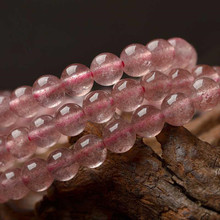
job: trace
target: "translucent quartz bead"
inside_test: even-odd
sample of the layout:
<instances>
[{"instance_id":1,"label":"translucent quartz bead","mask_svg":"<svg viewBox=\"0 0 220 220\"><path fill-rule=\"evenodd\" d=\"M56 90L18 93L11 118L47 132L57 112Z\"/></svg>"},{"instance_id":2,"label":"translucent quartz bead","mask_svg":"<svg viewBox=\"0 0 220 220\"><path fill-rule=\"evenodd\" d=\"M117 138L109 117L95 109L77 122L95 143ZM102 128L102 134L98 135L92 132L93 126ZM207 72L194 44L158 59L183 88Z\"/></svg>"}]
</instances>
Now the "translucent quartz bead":
<instances>
[{"instance_id":1,"label":"translucent quartz bead","mask_svg":"<svg viewBox=\"0 0 220 220\"><path fill-rule=\"evenodd\" d=\"M220 66L215 66L213 67L214 69L218 74L219 78L217 82L220 84Z\"/></svg>"},{"instance_id":2,"label":"translucent quartz bead","mask_svg":"<svg viewBox=\"0 0 220 220\"><path fill-rule=\"evenodd\" d=\"M36 100L34 98L32 94L32 88L29 86L22 86L13 91L10 98L11 98L10 105L11 110L17 114L19 116L23 118L30 118L36 115L40 109L40 107Z\"/></svg>"},{"instance_id":3,"label":"translucent quartz bead","mask_svg":"<svg viewBox=\"0 0 220 220\"><path fill-rule=\"evenodd\" d=\"M68 136L75 136L79 134L84 130L86 123L86 117L84 112L82 108L76 104L69 103L64 105L59 109L58 110L56 114L55 121L55 122L57 130L61 133Z\"/></svg>"},{"instance_id":4,"label":"translucent quartz bead","mask_svg":"<svg viewBox=\"0 0 220 220\"><path fill-rule=\"evenodd\" d=\"M94 91L89 93L84 99L83 104L83 108L88 120L97 123L102 123L106 122L111 119L113 115L115 112L115 106L113 100L111 96L108 92L99 90L98 91Z\"/></svg>"},{"instance_id":5,"label":"translucent quartz bead","mask_svg":"<svg viewBox=\"0 0 220 220\"><path fill-rule=\"evenodd\" d=\"M8 200L8 198L6 196L5 190L4 190L2 185L0 183L0 204L3 203L7 202Z\"/></svg>"},{"instance_id":6,"label":"translucent quartz bead","mask_svg":"<svg viewBox=\"0 0 220 220\"><path fill-rule=\"evenodd\" d=\"M206 65L198 65L194 68L193 73L194 77L197 78L203 77L207 77L214 80L216 82L218 82L220 78L218 73L217 72L213 67Z\"/></svg>"},{"instance_id":7,"label":"translucent quartz bead","mask_svg":"<svg viewBox=\"0 0 220 220\"><path fill-rule=\"evenodd\" d=\"M3 127L9 127L15 123L17 119L17 117L10 109L10 104L9 106L10 98L8 95L2 95L4 94L0 95L0 126Z\"/></svg>"},{"instance_id":8,"label":"translucent quartz bead","mask_svg":"<svg viewBox=\"0 0 220 220\"><path fill-rule=\"evenodd\" d=\"M190 74L187 70L181 69L172 69L169 74L169 76L171 79L171 87L172 85L171 93L183 93L189 95L191 95L192 91L192 85L194 81L194 78L191 73Z\"/></svg>"},{"instance_id":9,"label":"translucent quartz bead","mask_svg":"<svg viewBox=\"0 0 220 220\"><path fill-rule=\"evenodd\" d=\"M0 171L5 171L7 169L13 164L14 160L15 159L7 149L6 146L5 137L0 137Z\"/></svg>"},{"instance_id":10,"label":"translucent quartz bead","mask_svg":"<svg viewBox=\"0 0 220 220\"><path fill-rule=\"evenodd\" d=\"M37 192L43 191L49 188L53 181L54 180L47 168L47 163L45 160L38 158L34 158L24 163L22 170L22 179L24 184L31 190Z\"/></svg>"},{"instance_id":11,"label":"translucent quartz bead","mask_svg":"<svg viewBox=\"0 0 220 220\"><path fill-rule=\"evenodd\" d=\"M201 110L203 111L210 110L216 106L220 101L220 90L219 86L216 82L211 79L207 78L198 78L193 84L195 91L192 98L194 105L197 110Z\"/></svg>"},{"instance_id":12,"label":"translucent quartz bead","mask_svg":"<svg viewBox=\"0 0 220 220\"><path fill-rule=\"evenodd\" d=\"M141 82L141 84L145 89L144 97L149 101L158 101L162 99L168 94L171 89L171 83L169 77L168 77L164 74L158 71L153 71L148 74L142 77Z\"/></svg>"},{"instance_id":13,"label":"translucent quartz bead","mask_svg":"<svg viewBox=\"0 0 220 220\"><path fill-rule=\"evenodd\" d=\"M160 133L163 128L164 124L164 117L161 111L158 109L152 106L148 105L142 105L133 113L132 118L132 122L133 128L136 132L136 133L142 137L153 137Z\"/></svg>"},{"instance_id":14,"label":"translucent quartz bead","mask_svg":"<svg viewBox=\"0 0 220 220\"><path fill-rule=\"evenodd\" d=\"M113 152L118 153L122 153L126 152L131 149L135 142L136 138L136 133L135 133L130 125L124 121L120 119L116 119L118 120L114 120L105 126L103 130L103 137L104 137L103 141L107 149Z\"/></svg>"},{"instance_id":15,"label":"translucent quartz bead","mask_svg":"<svg viewBox=\"0 0 220 220\"><path fill-rule=\"evenodd\" d=\"M80 165L91 168L95 168L99 166L105 161L107 154L107 150L104 145L103 140L98 137L94 135L86 135L82 137L75 143L73 151L75 161L79 163Z\"/></svg>"},{"instance_id":16,"label":"translucent quartz bead","mask_svg":"<svg viewBox=\"0 0 220 220\"><path fill-rule=\"evenodd\" d=\"M38 147L43 147L41 148L49 147L54 146L52 145L56 144L60 137L60 134L56 129L55 123L52 116L47 115L43 115L33 120L30 126L28 137L31 142L32 143Z\"/></svg>"},{"instance_id":17,"label":"translucent quartz bead","mask_svg":"<svg viewBox=\"0 0 220 220\"><path fill-rule=\"evenodd\" d=\"M122 79L113 87L112 94L113 99L116 106L116 107L122 111L129 112L133 111L143 102L144 96L144 89L140 84L138 81L131 79Z\"/></svg>"},{"instance_id":18,"label":"translucent quartz bead","mask_svg":"<svg viewBox=\"0 0 220 220\"><path fill-rule=\"evenodd\" d=\"M167 41L163 39L157 39L150 42L146 45L148 50L150 51L152 55L151 62L151 70L156 70L164 72L165 71L171 68L172 64L173 64L174 54L174 47Z\"/></svg>"},{"instance_id":19,"label":"translucent quartz bead","mask_svg":"<svg viewBox=\"0 0 220 220\"><path fill-rule=\"evenodd\" d=\"M64 96L64 89L61 83L61 80L55 76L51 75L45 75L43 76L42 76L38 79L35 82L33 86L33 95L34 97L40 104L41 105L48 108L52 108L57 106L61 103Z\"/></svg>"},{"instance_id":20,"label":"translucent quartz bead","mask_svg":"<svg viewBox=\"0 0 220 220\"><path fill-rule=\"evenodd\" d=\"M92 62L90 67L93 74L93 77L96 82L101 85L106 86L114 85L116 83L120 80L123 74L123 69L124 65L120 58L113 54L109 53L102 53L95 57Z\"/></svg>"},{"instance_id":21,"label":"translucent quartz bead","mask_svg":"<svg viewBox=\"0 0 220 220\"><path fill-rule=\"evenodd\" d=\"M61 77L62 82L65 88L67 94L71 96L82 96L86 94L90 91L93 86L94 81L92 77L92 74L89 68L84 65L80 64L72 64L68 66L63 70Z\"/></svg>"},{"instance_id":22,"label":"translucent quartz bead","mask_svg":"<svg viewBox=\"0 0 220 220\"><path fill-rule=\"evenodd\" d=\"M140 44L132 44L128 46L121 52L120 58L124 63L124 72L128 75L135 77L139 77L145 75L150 71L151 57L151 53L144 45Z\"/></svg>"},{"instance_id":23,"label":"translucent quartz bead","mask_svg":"<svg viewBox=\"0 0 220 220\"><path fill-rule=\"evenodd\" d=\"M17 168L13 168L4 172L0 177L0 182L3 187L4 190L7 197L7 198L15 200L18 200L24 197L29 191L29 190L24 184L22 180L21 171L21 169Z\"/></svg>"},{"instance_id":24,"label":"translucent quartz bead","mask_svg":"<svg viewBox=\"0 0 220 220\"><path fill-rule=\"evenodd\" d=\"M67 181L71 179L77 174L79 167L78 163L75 163L73 159L73 156L72 151L67 148L59 148L59 149L51 153L48 158L47 163L47 167L51 174L53 175L54 179L61 181Z\"/></svg>"},{"instance_id":25,"label":"translucent quartz bead","mask_svg":"<svg viewBox=\"0 0 220 220\"><path fill-rule=\"evenodd\" d=\"M196 65L197 61L197 55L196 51L193 46L181 38L172 38L167 41L174 47L175 51L175 53L173 67L180 68L191 70Z\"/></svg>"},{"instance_id":26,"label":"translucent quartz bead","mask_svg":"<svg viewBox=\"0 0 220 220\"><path fill-rule=\"evenodd\" d=\"M163 101L161 107L162 110L165 117L165 121L170 124L176 126L181 126L185 124L191 120L194 114L194 109L192 101L185 95L182 93L176 93L174 94L168 95Z\"/></svg>"},{"instance_id":27,"label":"translucent quartz bead","mask_svg":"<svg viewBox=\"0 0 220 220\"><path fill-rule=\"evenodd\" d=\"M17 128L11 131L7 138L7 142L6 145L9 152L15 157L19 159L24 159L34 154L36 150L36 146L28 140L28 129L23 127L19 127L21 128Z\"/></svg>"}]
</instances>

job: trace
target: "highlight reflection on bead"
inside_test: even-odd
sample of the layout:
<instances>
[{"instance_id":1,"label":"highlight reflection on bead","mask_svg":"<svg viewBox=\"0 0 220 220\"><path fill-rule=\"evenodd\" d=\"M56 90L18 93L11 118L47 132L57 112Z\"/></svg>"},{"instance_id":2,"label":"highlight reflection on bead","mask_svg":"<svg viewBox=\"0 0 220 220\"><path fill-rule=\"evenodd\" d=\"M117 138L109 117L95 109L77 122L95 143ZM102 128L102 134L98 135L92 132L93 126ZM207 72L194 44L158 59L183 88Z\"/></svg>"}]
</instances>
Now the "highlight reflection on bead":
<instances>
[{"instance_id":1,"label":"highlight reflection on bead","mask_svg":"<svg viewBox=\"0 0 220 220\"><path fill-rule=\"evenodd\" d=\"M197 78L206 77L211 79L215 81L215 82L219 82L220 78L219 74L217 72L213 67L206 65L197 65L193 70L193 74L195 78Z\"/></svg>"}]
</instances>

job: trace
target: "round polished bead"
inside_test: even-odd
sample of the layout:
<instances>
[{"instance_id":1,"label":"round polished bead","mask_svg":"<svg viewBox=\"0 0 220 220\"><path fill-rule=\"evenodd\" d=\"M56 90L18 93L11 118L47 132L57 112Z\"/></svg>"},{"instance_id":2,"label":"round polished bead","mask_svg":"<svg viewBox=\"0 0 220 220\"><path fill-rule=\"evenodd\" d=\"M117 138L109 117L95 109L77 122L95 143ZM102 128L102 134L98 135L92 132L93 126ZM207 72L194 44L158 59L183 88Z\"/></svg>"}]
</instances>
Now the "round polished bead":
<instances>
[{"instance_id":1,"label":"round polished bead","mask_svg":"<svg viewBox=\"0 0 220 220\"><path fill-rule=\"evenodd\" d=\"M10 167L13 163L15 158L11 155L11 153L7 150L6 145L5 137L0 137L0 171L4 171Z\"/></svg>"},{"instance_id":2,"label":"round polished bead","mask_svg":"<svg viewBox=\"0 0 220 220\"><path fill-rule=\"evenodd\" d=\"M122 153L126 152L132 148L134 144L136 139L136 135L129 123L127 123L124 121L120 119L115 119L117 120L114 120L105 126L103 130L103 137L104 137L103 141L107 149L115 153Z\"/></svg>"},{"instance_id":3,"label":"round polished bead","mask_svg":"<svg viewBox=\"0 0 220 220\"><path fill-rule=\"evenodd\" d=\"M164 125L164 117L161 111L158 109L152 106L148 105L144 105L142 106L141 106L133 113L132 118L132 124L133 128L136 132L136 133L142 137L153 137L160 133Z\"/></svg>"},{"instance_id":4,"label":"round polished bead","mask_svg":"<svg viewBox=\"0 0 220 220\"><path fill-rule=\"evenodd\" d=\"M48 108L52 108L57 106L61 103L64 96L64 90L62 85L60 79L55 76L51 75L45 75L43 76L42 76L34 82L33 89L32 88L34 98L43 106Z\"/></svg>"},{"instance_id":5,"label":"round polished bead","mask_svg":"<svg viewBox=\"0 0 220 220\"><path fill-rule=\"evenodd\" d=\"M67 181L73 178L77 173L79 168L79 164L74 162L73 157L72 151L66 148L59 148L59 149L51 153L48 158L47 163L47 167L51 174L53 175L54 179L61 181Z\"/></svg>"},{"instance_id":6,"label":"round polished bead","mask_svg":"<svg viewBox=\"0 0 220 220\"><path fill-rule=\"evenodd\" d=\"M50 147L57 143L61 135L56 129L55 123L52 116L48 115L43 115L33 120L30 126L28 137L31 143L32 143L38 147L46 148L44 147Z\"/></svg>"},{"instance_id":7,"label":"round polished bead","mask_svg":"<svg viewBox=\"0 0 220 220\"><path fill-rule=\"evenodd\" d=\"M167 41L163 39L157 39L150 42L146 45L148 50L150 51L152 56L151 61L151 70L156 70L164 72L165 71L171 68L172 64L173 64L174 54L174 47Z\"/></svg>"},{"instance_id":8,"label":"round polished bead","mask_svg":"<svg viewBox=\"0 0 220 220\"><path fill-rule=\"evenodd\" d=\"M191 120L194 114L194 107L192 101L187 96L182 93L176 93L174 94L168 95L163 101L161 107L162 110L165 117L165 121L170 124L176 126L181 126L185 124Z\"/></svg>"},{"instance_id":9,"label":"round polished bead","mask_svg":"<svg viewBox=\"0 0 220 220\"><path fill-rule=\"evenodd\" d=\"M113 87L112 94L113 99L116 106L116 107L122 111L129 112L133 111L143 102L144 96L144 88L139 84L141 83L137 81L132 79L122 79Z\"/></svg>"},{"instance_id":10,"label":"round polished bead","mask_svg":"<svg viewBox=\"0 0 220 220\"><path fill-rule=\"evenodd\" d=\"M215 66L213 67L216 72L217 72L219 77L217 82L220 84L220 66Z\"/></svg>"},{"instance_id":11,"label":"round polished bead","mask_svg":"<svg viewBox=\"0 0 220 220\"><path fill-rule=\"evenodd\" d=\"M83 108L85 113L88 120L97 123L102 123L106 122L111 119L113 115L115 112L115 106L113 100L111 96L108 92L99 90L100 91L95 91L91 92L84 98L83 103Z\"/></svg>"},{"instance_id":12,"label":"round polished bead","mask_svg":"<svg viewBox=\"0 0 220 220\"><path fill-rule=\"evenodd\" d=\"M22 168L22 179L24 184L31 190L37 192L43 191L49 188L53 181L54 180L47 168L47 163L45 160L38 158L34 158L24 163L24 164Z\"/></svg>"},{"instance_id":13,"label":"round polished bead","mask_svg":"<svg viewBox=\"0 0 220 220\"><path fill-rule=\"evenodd\" d=\"M194 81L194 79L193 75L186 70L182 69L173 69L169 72L169 76L171 80L171 84L172 90L171 88L171 93L183 93L189 95L191 95L192 91L192 85Z\"/></svg>"},{"instance_id":14,"label":"round polished bead","mask_svg":"<svg viewBox=\"0 0 220 220\"><path fill-rule=\"evenodd\" d=\"M144 75L148 73L150 71L151 57L151 53L144 45L140 44L132 44L128 46L121 52L121 53L120 57L124 63L124 72L128 75L135 77L139 77Z\"/></svg>"},{"instance_id":15,"label":"round polished bead","mask_svg":"<svg viewBox=\"0 0 220 220\"><path fill-rule=\"evenodd\" d=\"M38 112L40 108L39 104L37 102L34 98L32 94L32 88L29 86L22 86L13 91L11 95L10 106L11 110L17 114L19 116L23 118L30 118L36 115Z\"/></svg>"},{"instance_id":16,"label":"round polished bead","mask_svg":"<svg viewBox=\"0 0 220 220\"><path fill-rule=\"evenodd\" d=\"M94 81L92 77L92 74L89 68L84 65L80 64L71 64L64 69L61 76L62 83L64 86L67 94L71 96L82 96L86 94L90 91L93 86Z\"/></svg>"},{"instance_id":17,"label":"round polished bead","mask_svg":"<svg viewBox=\"0 0 220 220\"><path fill-rule=\"evenodd\" d=\"M216 82L211 79L207 78L198 78L193 84L195 91L192 98L194 105L197 110L201 110L203 111L210 110L216 106L220 101L220 90L219 86Z\"/></svg>"},{"instance_id":18,"label":"round polished bead","mask_svg":"<svg viewBox=\"0 0 220 220\"><path fill-rule=\"evenodd\" d=\"M142 77L141 82L141 84L145 89L144 97L149 101L158 101L164 98L169 92L171 88L171 83L169 77L162 73L158 71L153 71L148 74Z\"/></svg>"},{"instance_id":19,"label":"round polished bead","mask_svg":"<svg viewBox=\"0 0 220 220\"><path fill-rule=\"evenodd\" d=\"M28 140L28 129L23 127L19 127L21 128L17 128L11 131L7 138L7 142L6 145L9 152L15 157L19 159L24 159L34 154L36 150L36 146Z\"/></svg>"},{"instance_id":20,"label":"round polished bead","mask_svg":"<svg viewBox=\"0 0 220 220\"><path fill-rule=\"evenodd\" d=\"M197 78L206 77L211 79L215 81L216 82L218 82L220 79L220 77L216 70L212 67L207 65L198 65L194 68L193 73L194 77Z\"/></svg>"},{"instance_id":21,"label":"round polished bead","mask_svg":"<svg viewBox=\"0 0 220 220\"><path fill-rule=\"evenodd\" d=\"M73 151L75 161L79 163L80 165L91 168L95 168L99 166L105 161L107 154L107 150L104 145L103 140L98 137L94 135L86 135L82 137L75 143Z\"/></svg>"},{"instance_id":22,"label":"round polished bead","mask_svg":"<svg viewBox=\"0 0 220 220\"><path fill-rule=\"evenodd\" d=\"M17 168L13 168L4 172L0 177L0 182L3 187L4 190L7 197L7 198L15 200L18 200L26 196L29 191L29 190L24 184L22 180L21 171L21 169Z\"/></svg>"},{"instance_id":23,"label":"round polished bead","mask_svg":"<svg viewBox=\"0 0 220 220\"><path fill-rule=\"evenodd\" d=\"M114 85L116 83L120 80L123 74L123 67L124 65L120 58L113 54L109 53L101 53L93 59L93 60L90 67L93 74L93 77L96 82L101 85L106 86Z\"/></svg>"},{"instance_id":24,"label":"round polished bead","mask_svg":"<svg viewBox=\"0 0 220 220\"><path fill-rule=\"evenodd\" d=\"M17 119L17 117L10 109L10 104L9 106L10 98L8 95L2 94L0 96L0 126L3 127L9 127L15 123Z\"/></svg>"},{"instance_id":25,"label":"round polished bead","mask_svg":"<svg viewBox=\"0 0 220 220\"><path fill-rule=\"evenodd\" d=\"M197 62L197 53L193 46L183 39L181 38L172 38L167 41L174 47L175 51L175 53L173 67L177 68L181 68L191 70L194 68Z\"/></svg>"},{"instance_id":26,"label":"round polished bead","mask_svg":"<svg viewBox=\"0 0 220 220\"><path fill-rule=\"evenodd\" d=\"M86 123L86 117L84 112L82 108L76 104L69 103L67 104L66 104L59 109L58 110L55 118L55 122L57 130L61 133L68 136L75 136L79 134L84 130Z\"/></svg>"}]
</instances>

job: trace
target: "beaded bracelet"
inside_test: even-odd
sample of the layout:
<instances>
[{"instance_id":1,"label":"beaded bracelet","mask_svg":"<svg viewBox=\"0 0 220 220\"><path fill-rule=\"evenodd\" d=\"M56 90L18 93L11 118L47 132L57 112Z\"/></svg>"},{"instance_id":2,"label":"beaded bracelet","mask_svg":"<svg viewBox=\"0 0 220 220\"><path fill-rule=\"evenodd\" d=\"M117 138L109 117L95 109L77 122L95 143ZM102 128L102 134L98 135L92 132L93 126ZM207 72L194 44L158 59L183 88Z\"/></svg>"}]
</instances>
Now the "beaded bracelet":
<instances>
[{"instance_id":1,"label":"beaded bracelet","mask_svg":"<svg viewBox=\"0 0 220 220\"><path fill-rule=\"evenodd\" d=\"M136 139L136 133L142 137L152 137L157 135L162 129L165 122L177 126L185 125L193 116L196 110L201 111L210 110L220 102L220 95L219 84L220 78L220 68L203 65L196 66L197 56L195 49L182 38L172 38L167 41L162 39L153 40L145 46L140 44L131 44L122 51L120 58L110 53L102 53L93 59L90 69L81 64L73 64L65 68L60 79L51 75L42 76L34 83L33 88L26 86L20 87L9 95L5 94L0 95L0 109L1 129L4 136L0 138L0 169L5 172L0 175L0 202L5 202L10 199L18 200L24 197L30 191L44 191L52 184L53 180L66 181L72 179L76 174L80 166L92 168L100 166L105 160L107 153L107 149L116 153L122 153L131 149ZM25 160L33 155L37 148L48 148L57 143L61 135L75 136L81 133L85 128L87 121L104 124L102 138L92 135L86 135L80 138L75 144L73 150L66 148L60 148L51 153L46 161L39 158L33 158L23 164L22 168L11 168L5 171L4 170L10 167L16 159ZM123 112L133 112L131 122L126 122L119 117L115 118L115 112L119 110ZM90 92L94 82L104 86L113 86L112 92L100 90ZM75 96L84 96L82 107L75 103ZM123 72L133 77L141 77L141 79L121 79Z\"/></svg>"}]
</instances>

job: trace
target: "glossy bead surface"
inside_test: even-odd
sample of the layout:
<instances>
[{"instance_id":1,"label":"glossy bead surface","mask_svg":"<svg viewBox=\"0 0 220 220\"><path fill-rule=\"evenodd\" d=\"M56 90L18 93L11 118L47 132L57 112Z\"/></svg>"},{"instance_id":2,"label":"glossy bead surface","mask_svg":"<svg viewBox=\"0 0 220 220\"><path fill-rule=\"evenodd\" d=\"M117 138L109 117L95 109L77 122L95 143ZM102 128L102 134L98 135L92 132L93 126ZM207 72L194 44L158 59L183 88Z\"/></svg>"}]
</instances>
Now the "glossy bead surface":
<instances>
[{"instance_id":1,"label":"glossy bead surface","mask_svg":"<svg viewBox=\"0 0 220 220\"><path fill-rule=\"evenodd\" d=\"M56 129L55 123L52 116L48 115L43 115L33 120L30 126L28 137L31 143L32 143L38 147L44 147L42 148L49 147L50 147L57 143L60 137L60 134Z\"/></svg>"},{"instance_id":2,"label":"glossy bead surface","mask_svg":"<svg viewBox=\"0 0 220 220\"><path fill-rule=\"evenodd\" d=\"M47 167L50 172L54 178L55 179L61 181L67 181L73 178L77 173L79 168L79 164L74 162L73 160L73 156L72 151L67 148L58 148L60 149L56 150L50 154L47 160Z\"/></svg>"},{"instance_id":3,"label":"glossy bead surface","mask_svg":"<svg viewBox=\"0 0 220 220\"><path fill-rule=\"evenodd\" d=\"M194 77L197 78L206 77L211 79L215 81L216 82L218 82L220 79L220 77L216 70L212 67L207 65L198 65L194 68L193 73Z\"/></svg>"},{"instance_id":4,"label":"glossy bead surface","mask_svg":"<svg viewBox=\"0 0 220 220\"><path fill-rule=\"evenodd\" d=\"M32 94L32 88L29 86L22 86L13 91L10 98L11 98L10 103L10 109L14 112L19 116L25 118L30 118L36 115L40 109L40 107L36 100L34 98Z\"/></svg>"},{"instance_id":5,"label":"glossy bead surface","mask_svg":"<svg viewBox=\"0 0 220 220\"><path fill-rule=\"evenodd\" d=\"M192 91L192 86L194 79L193 75L189 72L187 70L181 69L173 69L169 72L169 76L171 81L171 85L172 89L171 88L171 93L183 93L189 95L191 95Z\"/></svg>"},{"instance_id":6,"label":"glossy bead surface","mask_svg":"<svg viewBox=\"0 0 220 220\"><path fill-rule=\"evenodd\" d=\"M61 76L62 83L64 86L67 94L71 96L82 96L86 94L90 91L93 86L94 81L92 77L92 74L89 68L82 64L71 64L64 69Z\"/></svg>"},{"instance_id":7,"label":"glossy bead surface","mask_svg":"<svg viewBox=\"0 0 220 220\"><path fill-rule=\"evenodd\" d=\"M113 87L112 94L113 99L116 106L116 107L122 111L129 112L133 111L143 102L144 96L144 90L143 88L138 81L131 79L122 79Z\"/></svg>"},{"instance_id":8,"label":"glossy bead surface","mask_svg":"<svg viewBox=\"0 0 220 220\"><path fill-rule=\"evenodd\" d=\"M52 108L57 106L61 103L64 96L64 89L62 86L60 79L55 76L51 75L45 75L43 76L42 76L38 79L35 82L32 90L34 98L43 106L47 108Z\"/></svg>"},{"instance_id":9,"label":"glossy bead surface","mask_svg":"<svg viewBox=\"0 0 220 220\"><path fill-rule=\"evenodd\" d=\"M5 193L9 199L18 200L24 197L29 191L29 190L24 184L22 180L21 171L21 169L17 168L13 168L4 172L0 177L0 182L4 189Z\"/></svg>"},{"instance_id":10,"label":"glossy bead surface","mask_svg":"<svg viewBox=\"0 0 220 220\"><path fill-rule=\"evenodd\" d=\"M171 89L171 83L169 77L164 74L158 71L153 71L148 74L142 77L141 82L141 84L145 89L144 97L149 101L158 101L162 99L168 94Z\"/></svg>"},{"instance_id":11,"label":"glossy bead surface","mask_svg":"<svg viewBox=\"0 0 220 220\"><path fill-rule=\"evenodd\" d=\"M17 119L17 117L10 109L10 104L9 106L10 98L7 94L5 95L6 94L1 94L0 97L0 126L3 127L9 127L15 123Z\"/></svg>"},{"instance_id":12,"label":"glossy bead surface","mask_svg":"<svg viewBox=\"0 0 220 220\"><path fill-rule=\"evenodd\" d=\"M82 108L76 104L68 103L63 106L57 111L55 119L55 122L57 130L61 133L68 136L75 136L79 134L84 130L86 123L86 117L84 112Z\"/></svg>"},{"instance_id":13,"label":"glossy bead surface","mask_svg":"<svg viewBox=\"0 0 220 220\"><path fill-rule=\"evenodd\" d=\"M36 146L28 140L28 129L23 127L21 127L11 131L7 138L7 142L6 145L9 152L15 157L19 159L25 158L29 157L34 154L36 150Z\"/></svg>"},{"instance_id":14,"label":"glossy bead surface","mask_svg":"<svg viewBox=\"0 0 220 220\"><path fill-rule=\"evenodd\" d=\"M43 191L49 188L53 181L54 180L47 168L47 163L45 160L38 158L34 158L30 160L26 162L25 162L22 168L22 179L24 184L31 190L37 192Z\"/></svg>"},{"instance_id":15,"label":"glossy bead surface","mask_svg":"<svg viewBox=\"0 0 220 220\"><path fill-rule=\"evenodd\" d=\"M167 41L163 39L155 39L147 44L146 46L149 51L150 51L152 56L151 61L151 65L150 69L153 71L157 70L163 72L171 68L172 64L173 64L174 54L174 47Z\"/></svg>"},{"instance_id":16,"label":"glossy bead surface","mask_svg":"<svg viewBox=\"0 0 220 220\"><path fill-rule=\"evenodd\" d=\"M118 153L122 153L126 152L132 148L134 144L136 139L136 135L129 123L127 123L124 121L120 119L116 119L118 120L114 120L105 126L103 130L103 137L104 137L103 141L107 149L113 152Z\"/></svg>"},{"instance_id":17,"label":"glossy bead surface","mask_svg":"<svg viewBox=\"0 0 220 220\"><path fill-rule=\"evenodd\" d=\"M192 118L194 114L194 107L192 101L187 96L182 93L176 93L174 94L168 95L163 101L161 107L162 110L165 117L165 121L170 124L176 126L181 126L189 122Z\"/></svg>"},{"instance_id":18,"label":"glossy bead surface","mask_svg":"<svg viewBox=\"0 0 220 220\"><path fill-rule=\"evenodd\" d=\"M135 77L139 77L144 75L148 73L150 71L151 57L151 53L144 45L140 44L132 44L128 46L121 52L120 58L124 63L124 71L127 75Z\"/></svg>"},{"instance_id":19,"label":"glossy bead surface","mask_svg":"<svg viewBox=\"0 0 220 220\"><path fill-rule=\"evenodd\" d=\"M120 58L113 54L109 53L102 53L95 57L92 62L90 68L93 74L93 77L96 82L101 85L106 86L114 85L116 83L120 80L123 74L123 67L124 65Z\"/></svg>"},{"instance_id":20,"label":"glossy bead surface","mask_svg":"<svg viewBox=\"0 0 220 220\"><path fill-rule=\"evenodd\" d=\"M0 137L0 171L4 171L10 167L13 163L15 158L11 155L11 153L7 150L6 145L5 137Z\"/></svg>"},{"instance_id":21,"label":"glossy bead surface","mask_svg":"<svg viewBox=\"0 0 220 220\"><path fill-rule=\"evenodd\" d=\"M164 125L164 117L161 111L158 109L152 106L148 105L145 105L141 106L133 113L132 118L132 125L137 134L141 136L142 137L153 137L160 133Z\"/></svg>"},{"instance_id":22,"label":"glossy bead surface","mask_svg":"<svg viewBox=\"0 0 220 220\"><path fill-rule=\"evenodd\" d=\"M207 78L199 78L201 79L197 79L193 84L195 91L192 98L194 105L197 110L201 110L203 111L210 110L216 106L220 101L220 90L219 86L216 82L211 79Z\"/></svg>"},{"instance_id":23,"label":"glossy bead surface","mask_svg":"<svg viewBox=\"0 0 220 220\"><path fill-rule=\"evenodd\" d=\"M78 139L78 140L75 144L73 150L75 161L79 163L80 165L91 168L95 168L99 166L105 161L107 154L107 150L104 145L103 140L98 137L94 135L86 135Z\"/></svg>"},{"instance_id":24,"label":"glossy bead surface","mask_svg":"<svg viewBox=\"0 0 220 220\"><path fill-rule=\"evenodd\" d=\"M174 47L175 51L174 62L173 66L176 68L181 68L185 69L192 70L193 66L194 68L197 62L197 53L193 46L183 39L181 38L172 38L167 41Z\"/></svg>"},{"instance_id":25,"label":"glossy bead surface","mask_svg":"<svg viewBox=\"0 0 220 220\"><path fill-rule=\"evenodd\" d=\"M97 123L102 123L106 122L111 119L115 111L115 106L113 102L113 100L111 96L108 92L99 90L98 91L94 91L89 93L84 99L83 104L83 108L87 118L89 121Z\"/></svg>"}]
</instances>

